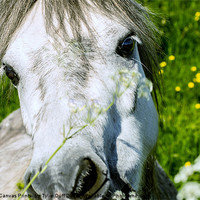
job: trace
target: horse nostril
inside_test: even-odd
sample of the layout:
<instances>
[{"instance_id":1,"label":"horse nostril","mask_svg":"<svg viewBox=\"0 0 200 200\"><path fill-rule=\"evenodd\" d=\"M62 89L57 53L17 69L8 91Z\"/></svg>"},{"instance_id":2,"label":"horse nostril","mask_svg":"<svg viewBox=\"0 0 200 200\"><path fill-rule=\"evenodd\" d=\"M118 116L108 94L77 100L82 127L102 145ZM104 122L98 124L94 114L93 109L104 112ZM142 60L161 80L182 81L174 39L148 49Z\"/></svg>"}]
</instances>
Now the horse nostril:
<instances>
[{"instance_id":1,"label":"horse nostril","mask_svg":"<svg viewBox=\"0 0 200 200\"><path fill-rule=\"evenodd\" d=\"M80 167L75 183L74 188L71 194L73 196L71 197L79 198L84 196L95 184L97 180L97 170L95 165L92 161L88 159L84 159L81 164Z\"/></svg>"}]
</instances>

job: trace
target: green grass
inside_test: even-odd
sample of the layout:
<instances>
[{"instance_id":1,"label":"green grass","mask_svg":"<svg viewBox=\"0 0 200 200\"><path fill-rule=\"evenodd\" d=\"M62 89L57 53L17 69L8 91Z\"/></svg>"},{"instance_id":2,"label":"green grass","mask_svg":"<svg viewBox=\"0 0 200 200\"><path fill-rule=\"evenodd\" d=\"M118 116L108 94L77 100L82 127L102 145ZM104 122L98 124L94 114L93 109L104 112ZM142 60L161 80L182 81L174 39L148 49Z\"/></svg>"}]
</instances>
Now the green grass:
<instances>
[{"instance_id":1,"label":"green grass","mask_svg":"<svg viewBox=\"0 0 200 200\"><path fill-rule=\"evenodd\" d=\"M5 75L1 78L0 79L0 122L9 114L14 110L17 110L15 109L19 108L19 103L17 91L10 83L10 82Z\"/></svg>"},{"instance_id":2,"label":"green grass","mask_svg":"<svg viewBox=\"0 0 200 200\"><path fill-rule=\"evenodd\" d=\"M200 109L196 109L195 105L200 102L200 83L194 82L194 88L189 88L188 83L192 81L197 73L200 72L200 20L195 22L195 13L200 10L200 1L184 0L143 0L142 3L158 14L158 26L162 36L162 42L161 46L166 56L160 56L160 62L164 61L168 64L163 69L163 99L164 103L161 105L160 118L160 128L157 152L157 158L165 170L172 180L179 169L187 161L194 162L192 161L200 154ZM16 91L8 98L10 91L8 84L4 82L4 92L1 91L0 96L0 121L8 115L13 110L19 107L19 103L17 99L17 95ZM176 59L173 62L168 59L169 55L174 55ZM197 66L197 71L193 72L189 69L193 66ZM176 92L174 88L178 86L181 88L181 92Z\"/></svg>"},{"instance_id":3,"label":"green grass","mask_svg":"<svg viewBox=\"0 0 200 200\"><path fill-rule=\"evenodd\" d=\"M161 46L165 54L165 57L160 58L160 62L164 61L168 64L163 69L163 96L164 104L162 105L160 119L160 128L158 144L157 157L159 161L172 180L179 169L187 161L193 162L196 157L200 154L200 109L196 109L195 105L200 102L200 83L195 82L194 81L195 76L200 70L200 21L195 21L195 13L200 11L200 1L167 0L147 0L142 2L156 12L160 13L159 18L158 26L162 36L162 42ZM195 88L188 88L188 82L194 82L194 87ZM173 61L168 60L170 55L174 55L176 59ZM197 71L193 72L191 70L192 65L197 67ZM175 89L178 85L182 90L176 93Z\"/></svg>"}]
</instances>

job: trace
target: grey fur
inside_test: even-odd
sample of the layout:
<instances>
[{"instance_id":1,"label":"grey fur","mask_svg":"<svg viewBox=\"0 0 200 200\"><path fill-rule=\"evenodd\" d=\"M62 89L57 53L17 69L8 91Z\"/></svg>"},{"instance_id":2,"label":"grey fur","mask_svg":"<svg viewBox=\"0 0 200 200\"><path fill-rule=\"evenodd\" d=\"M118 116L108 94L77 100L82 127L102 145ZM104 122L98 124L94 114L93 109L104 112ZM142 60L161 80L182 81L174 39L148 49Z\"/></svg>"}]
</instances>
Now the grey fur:
<instances>
[{"instance_id":1,"label":"grey fur","mask_svg":"<svg viewBox=\"0 0 200 200\"><path fill-rule=\"evenodd\" d=\"M150 16L152 13L142 6L135 1L131 0L91 0L91 4L89 4L84 0L43 0L45 11L46 26L47 32L51 35L56 39L60 37L63 39L67 38L67 33L64 21L67 13L69 18L69 22L73 32L75 39L82 43L83 39L80 34L80 23L83 22L90 31L91 29L89 25L86 20L87 13L88 7L93 7L93 10L100 10L104 14L113 19L116 20L128 28L131 32L136 34L142 41L142 45L139 47L141 59L143 64L146 75L154 84L154 88L159 87L157 76L159 69L155 64L157 63L156 52L157 46L157 40L158 36L156 28L151 21ZM21 24L29 11L30 11L36 0L2 0L0 3L0 45L0 61L3 56L15 31ZM53 19L54 13L59 23L59 34L53 23Z\"/></svg>"},{"instance_id":2,"label":"grey fur","mask_svg":"<svg viewBox=\"0 0 200 200\"><path fill-rule=\"evenodd\" d=\"M0 158L1 162L0 169L0 174L3 175L0 180L0 191L4 193L11 194L16 194L16 184L19 180L23 179L23 174L28 166L32 156L32 142L30 136L27 135L24 127L22 121L21 117L20 110L17 110L7 117L0 125ZM157 182L158 188L157 195L154 190L151 190L152 194L151 193L152 199L157 199L158 194L161 200L175 200L176 198L177 192L173 184L157 161L154 166L155 176L155 181ZM150 170L146 174L148 179L151 174L151 168L147 168ZM148 190L151 188L145 188Z\"/></svg>"}]
</instances>

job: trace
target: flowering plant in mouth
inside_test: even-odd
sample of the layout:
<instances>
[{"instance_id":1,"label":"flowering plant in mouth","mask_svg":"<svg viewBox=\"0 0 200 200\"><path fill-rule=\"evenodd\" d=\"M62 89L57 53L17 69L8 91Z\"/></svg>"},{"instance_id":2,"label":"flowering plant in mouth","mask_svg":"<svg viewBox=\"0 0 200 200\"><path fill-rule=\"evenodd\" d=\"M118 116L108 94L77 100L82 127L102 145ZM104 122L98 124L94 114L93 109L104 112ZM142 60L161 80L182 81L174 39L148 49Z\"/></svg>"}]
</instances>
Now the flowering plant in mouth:
<instances>
[{"instance_id":1,"label":"flowering plant in mouth","mask_svg":"<svg viewBox=\"0 0 200 200\"><path fill-rule=\"evenodd\" d=\"M115 88L113 96L111 103L107 106L102 106L96 99L92 99L85 104L81 104L70 98L68 105L70 110L69 128L66 133L65 126L64 124L63 129L63 139L62 143L55 151L46 162L44 167L39 171L35 175L30 181L23 191L22 190L21 196L16 199L20 200L31 185L40 174L44 173L47 168L49 163L52 159L57 153L64 145L66 141L72 138L84 129L90 125L94 125L94 123L98 118L101 115L109 110L118 98L119 98L129 89L133 88L137 88L138 98L145 98L149 100L153 86L151 82L147 79L142 77L140 73L134 70L121 69L111 77L115 84ZM77 120L73 120L78 113L80 116L84 116L82 120L83 124L72 124ZM114 197L113 195L113 200L124 199L123 192L117 191ZM131 200L139 200L139 198L134 192L129 195Z\"/></svg>"},{"instance_id":2,"label":"flowering plant in mouth","mask_svg":"<svg viewBox=\"0 0 200 200\"><path fill-rule=\"evenodd\" d=\"M180 190L177 196L177 199L180 200L186 199L187 200L196 200L200 198L200 183L197 182L200 182L200 156L199 156L195 159L194 164L189 163L191 162L186 162L184 166L180 168L179 172L175 177L174 181L176 182L174 183L183 183L183 185ZM198 179L199 180L191 181L190 180L193 175L197 175Z\"/></svg>"}]
</instances>

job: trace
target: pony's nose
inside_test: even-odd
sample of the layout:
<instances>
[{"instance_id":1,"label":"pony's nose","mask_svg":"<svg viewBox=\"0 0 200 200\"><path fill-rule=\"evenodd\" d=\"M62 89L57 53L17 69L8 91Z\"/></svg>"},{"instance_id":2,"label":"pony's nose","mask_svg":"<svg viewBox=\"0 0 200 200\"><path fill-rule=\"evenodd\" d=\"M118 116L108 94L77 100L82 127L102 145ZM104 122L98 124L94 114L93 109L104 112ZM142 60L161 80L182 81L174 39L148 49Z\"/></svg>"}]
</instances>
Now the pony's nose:
<instances>
[{"instance_id":1,"label":"pony's nose","mask_svg":"<svg viewBox=\"0 0 200 200\"><path fill-rule=\"evenodd\" d=\"M97 181L97 169L95 165L91 160L85 159L84 159L81 164L78 172L77 175L74 186L73 190L71 194L71 197L78 198L83 197L87 192L91 190L91 189L95 184Z\"/></svg>"},{"instance_id":2,"label":"pony's nose","mask_svg":"<svg viewBox=\"0 0 200 200\"><path fill-rule=\"evenodd\" d=\"M39 175L36 179L31 185L28 190L28 194L34 199L54 199L59 193L62 199L87 199L91 197L99 191L106 183L108 179L106 173L99 169L99 167L92 160L88 158L83 158L77 166L73 166L73 169L64 169L69 171L67 172L61 171L54 172L54 176L52 181L52 175L51 170L54 170L49 168L50 170L44 172L44 173ZM34 177L35 173L27 171L25 178L25 184L28 185L32 177Z\"/></svg>"}]
</instances>

